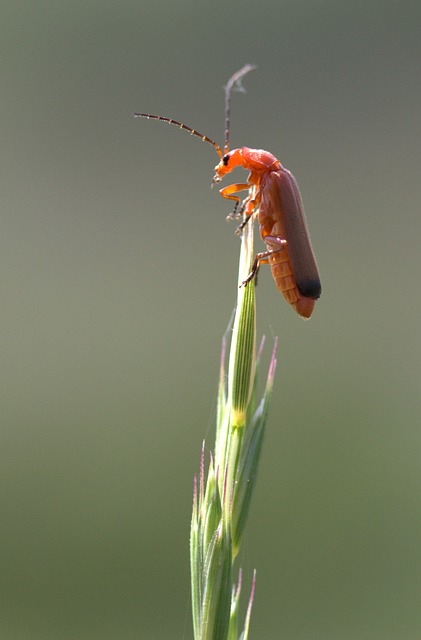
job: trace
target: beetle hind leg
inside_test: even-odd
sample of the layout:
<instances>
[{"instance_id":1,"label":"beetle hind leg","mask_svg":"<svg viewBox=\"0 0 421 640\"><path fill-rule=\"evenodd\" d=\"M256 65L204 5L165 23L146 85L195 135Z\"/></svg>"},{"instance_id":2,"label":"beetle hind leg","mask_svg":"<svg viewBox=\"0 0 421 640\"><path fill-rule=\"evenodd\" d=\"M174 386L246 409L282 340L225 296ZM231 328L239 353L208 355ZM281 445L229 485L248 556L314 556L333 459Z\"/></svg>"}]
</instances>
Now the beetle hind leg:
<instances>
[{"instance_id":1,"label":"beetle hind leg","mask_svg":"<svg viewBox=\"0 0 421 640\"><path fill-rule=\"evenodd\" d=\"M241 283L240 287L248 285L254 278L257 285L257 277L261 264L269 264L269 257L281 251L287 243L287 241L276 236L265 236L265 242L273 246L277 246L278 248L268 250L264 252L257 253L256 255L250 272L246 279Z\"/></svg>"}]
</instances>

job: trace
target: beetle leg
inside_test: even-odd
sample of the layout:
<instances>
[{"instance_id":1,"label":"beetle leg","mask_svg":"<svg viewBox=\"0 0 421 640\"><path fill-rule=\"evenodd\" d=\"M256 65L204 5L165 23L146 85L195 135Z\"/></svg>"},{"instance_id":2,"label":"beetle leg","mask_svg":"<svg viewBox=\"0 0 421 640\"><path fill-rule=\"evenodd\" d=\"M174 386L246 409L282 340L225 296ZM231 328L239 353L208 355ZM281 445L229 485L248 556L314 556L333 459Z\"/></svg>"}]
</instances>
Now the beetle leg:
<instances>
[{"instance_id":1,"label":"beetle leg","mask_svg":"<svg viewBox=\"0 0 421 640\"><path fill-rule=\"evenodd\" d=\"M219 192L222 197L235 201L235 205L233 211L227 216L227 220L234 219L237 217L237 210L241 203L241 198L237 195L233 195L240 191L247 190L251 187L246 183L238 183L236 184L229 185L223 188ZM242 210L247 200L247 197L241 206Z\"/></svg>"},{"instance_id":2,"label":"beetle leg","mask_svg":"<svg viewBox=\"0 0 421 640\"><path fill-rule=\"evenodd\" d=\"M274 252L279 251L287 244L287 241L278 236L265 235L264 240L265 244L275 247L277 248L273 250L268 250L268 255L269 255Z\"/></svg>"},{"instance_id":3,"label":"beetle leg","mask_svg":"<svg viewBox=\"0 0 421 640\"><path fill-rule=\"evenodd\" d=\"M243 214L246 210L245 216L243 220L237 227L235 231L236 235L240 235L242 231L252 217L255 211L257 204L255 200L249 200L248 202L244 201L242 208L242 212L240 209L240 213Z\"/></svg>"},{"instance_id":4,"label":"beetle leg","mask_svg":"<svg viewBox=\"0 0 421 640\"><path fill-rule=\"evenodd\" d=\"M259 205L260 201L260 191L255 190L251 190L251 193L249 197L244 200L242 208L240 211L241 214L244 214L244 218L240 225L239 224L236 230L236 234L240 235L242 231L254 214ZM253 195L253 198L250 197Z\"/></svg>"},{"instance_id":5,"label":"beetle leg","mask_svg":"<svg viewBox=\"0 0 421 640\"><path fill-rule=\"evenodd\" d=\"M243 213L247 206L249 201L249 196L248 196L242 200L241 205L239 200L237 201L233 210L226 218L228 220L236 220L240 219L243 215ZM238 234L238 226L235 231L236 234Z\"/></svg>"},{"instance_id":6,"label":"beetle leg","mask_svg":"<svg viewBox=\"0 0 421 640\"><path fill-rule=\"evenodd\" d=\"M264 252L257 253L254 260L251 271L250 272L246 279L242 282L240 286L247 286L250 281L255 279L257 283L257 277L259 269L262 264L267 264L269 256L274 254L280 252L287 243L286 239L282 239L277 236L265 236L264 240L266 244L269 244L273 246L277 246L279 248L268 250Z\"/></svg>"}]
</instances>

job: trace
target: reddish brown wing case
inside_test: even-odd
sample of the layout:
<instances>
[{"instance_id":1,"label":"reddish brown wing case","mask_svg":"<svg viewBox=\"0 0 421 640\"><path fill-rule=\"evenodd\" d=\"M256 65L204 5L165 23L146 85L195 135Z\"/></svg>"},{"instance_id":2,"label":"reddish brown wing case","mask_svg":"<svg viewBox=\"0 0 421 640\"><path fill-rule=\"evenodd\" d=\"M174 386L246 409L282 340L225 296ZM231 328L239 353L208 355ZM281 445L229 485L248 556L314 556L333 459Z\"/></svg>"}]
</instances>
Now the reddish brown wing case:
<instances>
[{"instance_id":1,"label":"reddish brown wing case","mask_svg":"<svg viewBox=\"0 0 421 640\"><path fill-rule=\"evenodd\" d=\"M265 186L266 195L271 199L274 212L279 212L284 229L290 261L298 289L303 296L314 299L319 299L321 292L321 286L319 274L311 243L302 201L297 183L292 173L282 167L277 171L271 172L270 178Z\"/></svg>"}]
</instances>

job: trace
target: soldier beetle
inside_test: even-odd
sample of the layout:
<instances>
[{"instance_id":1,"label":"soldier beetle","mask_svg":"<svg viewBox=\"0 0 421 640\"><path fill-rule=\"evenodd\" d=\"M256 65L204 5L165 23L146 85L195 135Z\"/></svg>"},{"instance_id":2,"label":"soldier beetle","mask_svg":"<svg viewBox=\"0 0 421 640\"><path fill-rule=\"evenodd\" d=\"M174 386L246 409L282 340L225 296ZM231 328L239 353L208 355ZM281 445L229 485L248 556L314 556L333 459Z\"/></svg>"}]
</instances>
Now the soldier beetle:
<instances>
[{"instance_id":1,"label":"soldier beetle","mask_svg":"<svg viewBox=\"0 0 421 640\"><path fill-rule=\"evenodd\" d=\"M297 183L291 172L284 168L276 157L267 151L245 147L229 150L230 121L230 100L233 86L242 91L241 78L256 67L247 64L231 77L225 89L225 141L224 150L210 138L171 118L143 113L136 113L134 117L143 117L173 124L212 145L216 149L221 161L216 165L212 185L219 182L236 167L242 167L249 171L247 182L232 184L220 189L221 196L235 202L234 210L227 218L243 216L243 221L238 228L239 232L251 220L257 217L260 227L261 238L266 245L266 251L257 254L251 272L243 283L244 287L257 275L260 265L268 263L278 289L287 301L301 317L309 318L321 293L320 277L311 244L301 197ZM238 194L242 191L248 191L248 195L242 201Z\"/></svg>"}]
</instances>

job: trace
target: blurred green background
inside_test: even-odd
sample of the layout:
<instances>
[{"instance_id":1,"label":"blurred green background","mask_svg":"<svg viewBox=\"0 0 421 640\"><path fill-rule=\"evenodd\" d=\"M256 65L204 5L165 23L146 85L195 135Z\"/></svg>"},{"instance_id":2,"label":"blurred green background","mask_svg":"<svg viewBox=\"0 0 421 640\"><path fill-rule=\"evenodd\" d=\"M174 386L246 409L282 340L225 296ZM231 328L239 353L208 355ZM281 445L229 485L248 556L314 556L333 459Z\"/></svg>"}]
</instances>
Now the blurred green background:
<instances>
[{"instance_id":1,"label":"blurred green background","mask_svg":"<svg viewBox=\"0 0 421 640\"><path fill-rule=\"evenodd\" d=\"M224 218L231 208L209 187L217 157L211 147L162 124L132 119L135 110L175 117L222 143L224 122L222 85L245 62L259 65L245 80L246 95L233 95L232 145L268 148L294 173L301 187L322 278L323 295L310 322L301 321L278 294L267 269L262 269L257 292L259 335L267 334L269 354L274 336L279 335L279 366L259 480L241 561L248 582L255 566L258 574L251 638L302 640L419 640L421 626L420 395L420 111L420 2L383 0L182 1L3 1L0 11L1 135L0 325L1 329L1 557L0 640L191 639L188 546L193 474L198 468L202 438L212 447L220 342L235 302L239 241Z\"/></svg>"}]
</instances>

